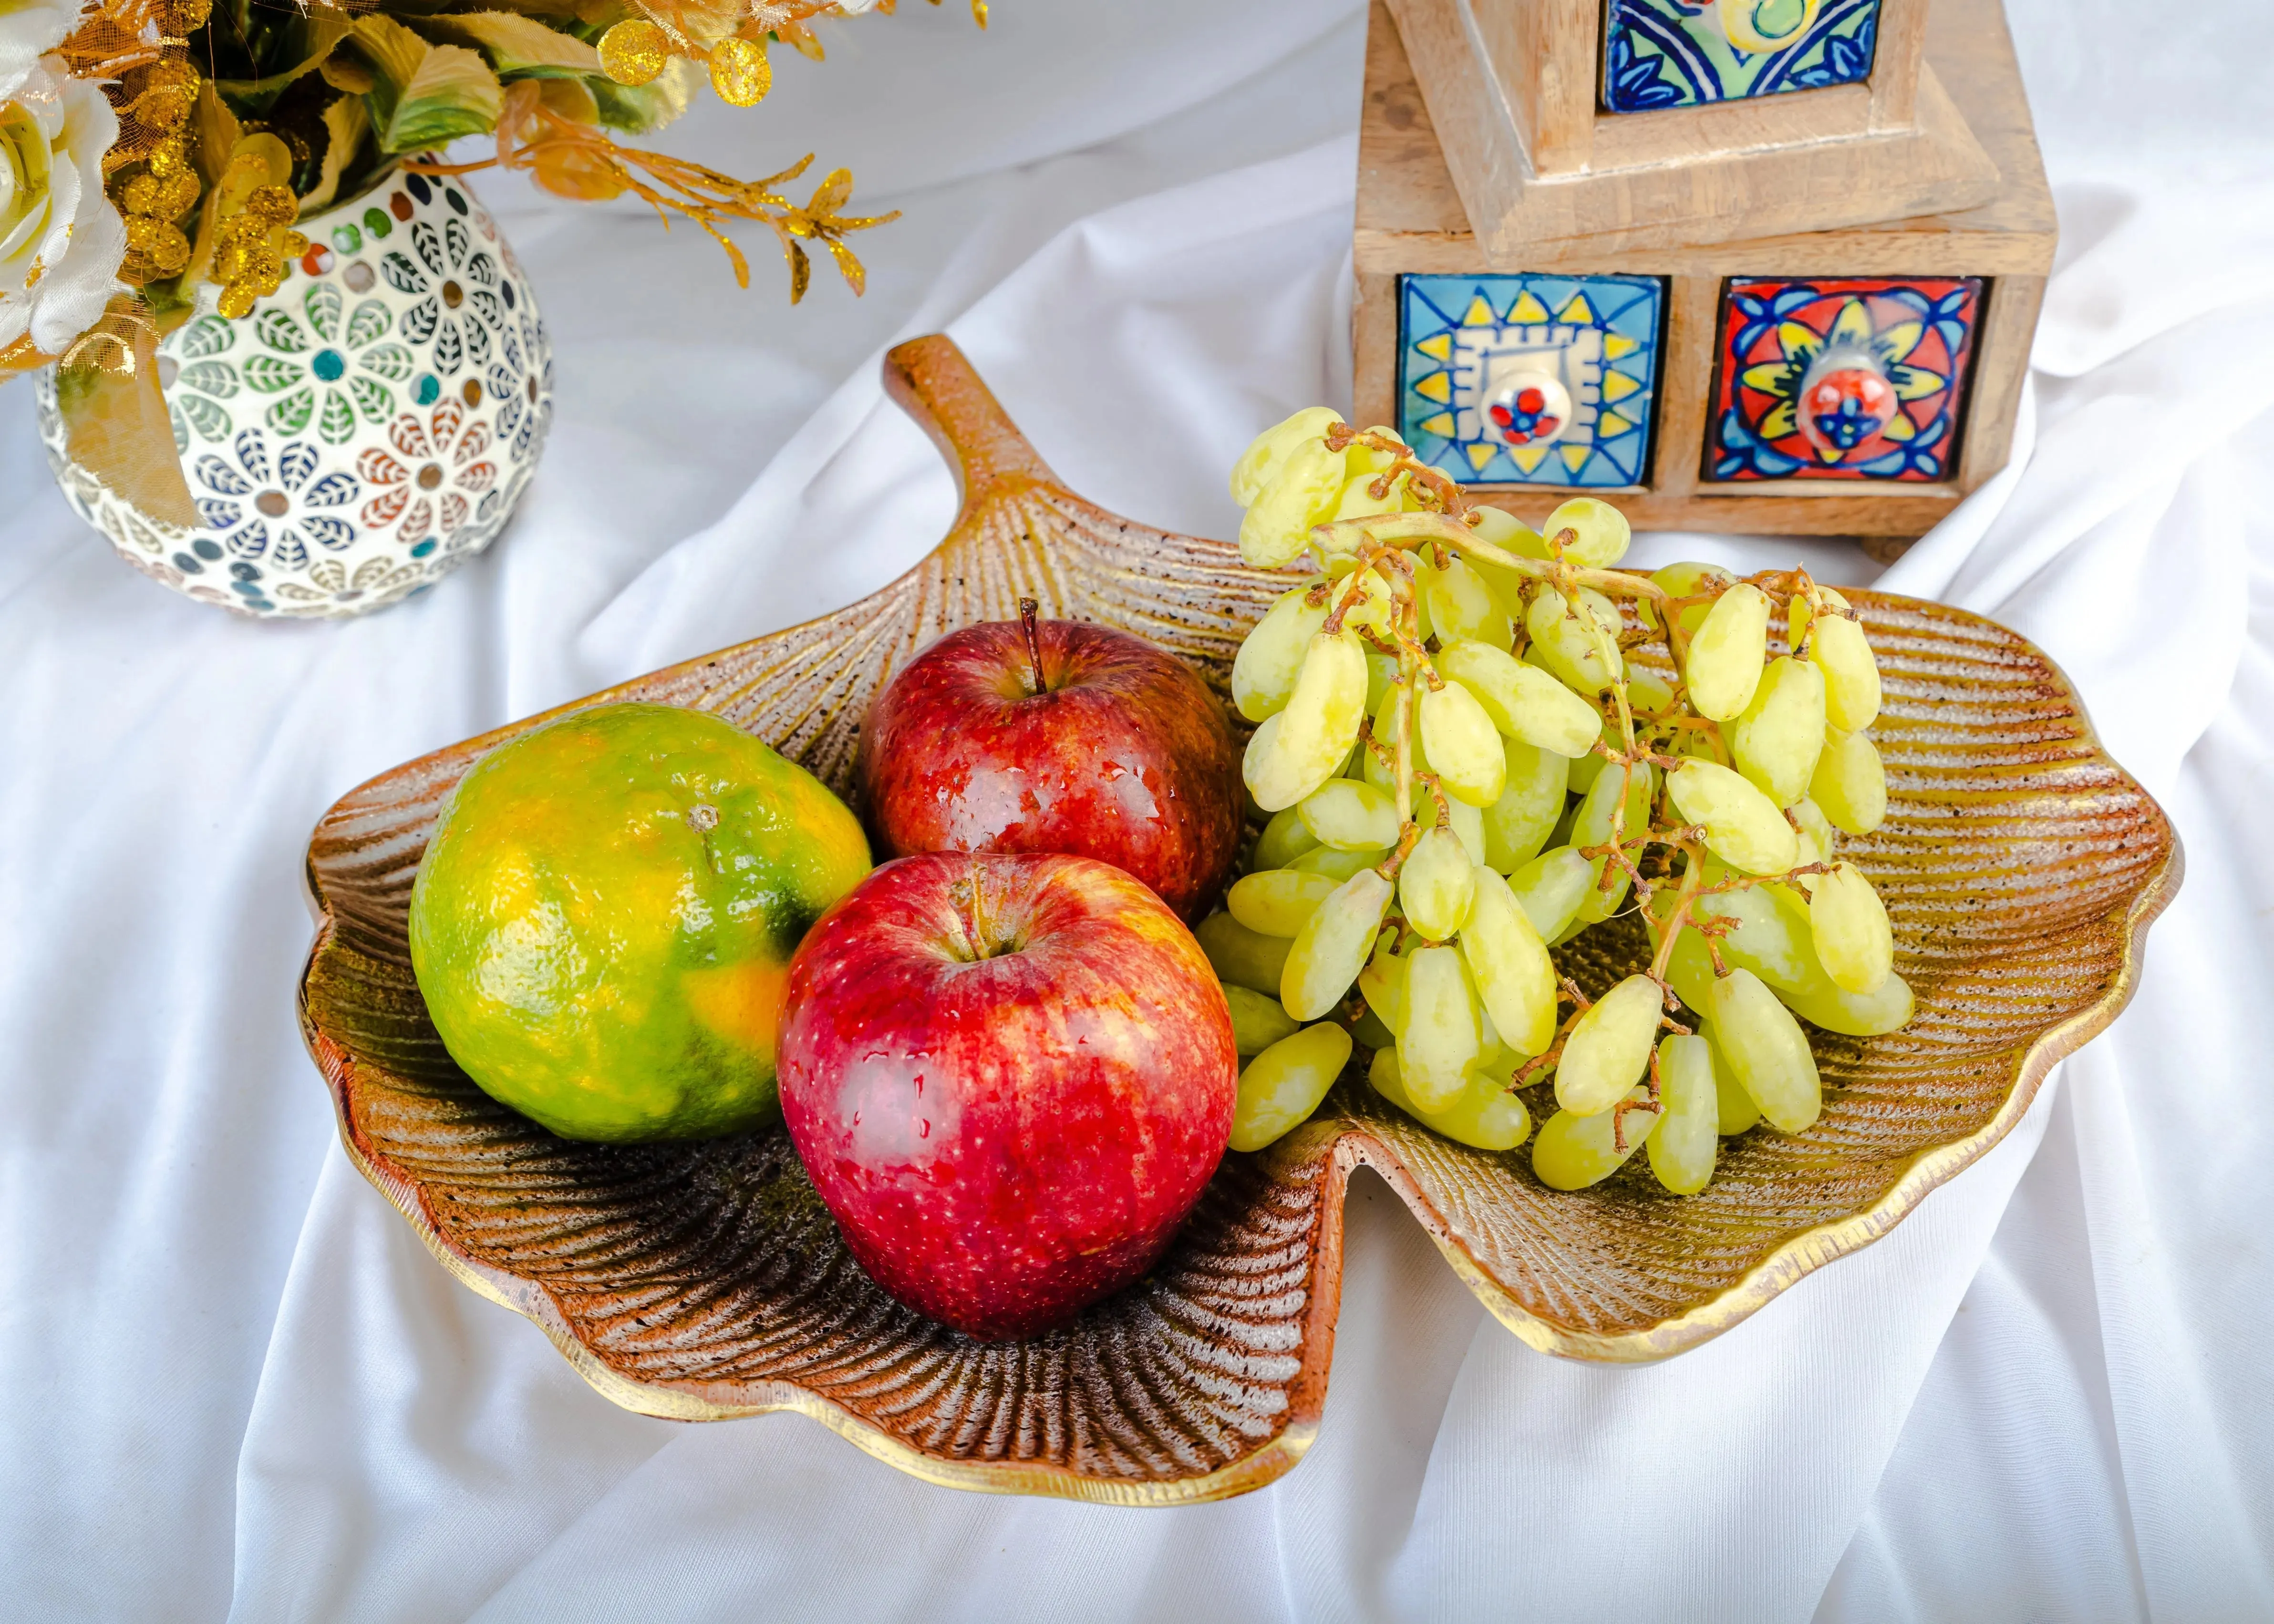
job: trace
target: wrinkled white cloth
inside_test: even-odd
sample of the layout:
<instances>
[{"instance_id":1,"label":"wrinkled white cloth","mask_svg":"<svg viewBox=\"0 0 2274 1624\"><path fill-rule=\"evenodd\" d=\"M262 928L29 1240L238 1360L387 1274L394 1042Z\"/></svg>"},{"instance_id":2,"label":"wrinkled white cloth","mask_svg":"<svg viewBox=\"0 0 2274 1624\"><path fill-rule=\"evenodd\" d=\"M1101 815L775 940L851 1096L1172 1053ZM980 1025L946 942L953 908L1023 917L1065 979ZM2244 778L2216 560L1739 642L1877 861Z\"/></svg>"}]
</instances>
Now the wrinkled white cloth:
<instances>
[{"instance_id":1,"label":"wrinkled white cloth","mask_svg":"<svg viewBox=\"0 0 2274 1624\"><path fill-rule=\"evenodd\" d=\"M983 37L954 4L846 25L820 68L783 58L774 100L751 116L704 109L669 145L757 173L812 145L905 219L858 242L872 277L864 302L823 284L794 312L762 256L745 295L700 235L479 181L537 282L559 350L557 428L524 512L493 553L416 603L346 627L244 625L141 581L75 523L41 466L27 387L0 391L0 1618L255 1621L617 1619L2220 1620L2274 1618L2274 1415L2259 1393L2274 1277L2259 1219L2273 1146L2255 1020L2274 977L2274 866L2255 828L2274 731L2274 126L2260 91L2274 18L2255 0L2149 19L2117 0L2014 0L2013 13L2066 229L2015 463L1879 581L1994 615L2044 645L2081 687L2106 742L2178 821L2191 877L2155 932L2133 1010L2062 1070L2020 1129L1879 1244L1811 1277L1718 1342L1655 1368L1597 1369L1533 1354L1482 1312L1383 1185L1354 1184L1337 1352L1319 1442L1280 1484L1226 1504L1148 1513L953 1492L906 1477L797 1416L684 1427L620 1411L586 1388L533 1327L457 1286L344 1160L291 1008L309 930L297 877L308 828L339 793L399 761L656 665L788 624L870 591L931 547L953 509L949 476L877 382L891 341L949 330L1062 476L1105 506L1175 529L1231 534L1223 473L1253 432L1301 403L1348 401L1348 246L1362 15L1350 0L1001 1ZM1645 536L1635 556L1804 562L1829 580L1870 584L1878 568L1843 543Z\"/></svg>"}]
</instances>

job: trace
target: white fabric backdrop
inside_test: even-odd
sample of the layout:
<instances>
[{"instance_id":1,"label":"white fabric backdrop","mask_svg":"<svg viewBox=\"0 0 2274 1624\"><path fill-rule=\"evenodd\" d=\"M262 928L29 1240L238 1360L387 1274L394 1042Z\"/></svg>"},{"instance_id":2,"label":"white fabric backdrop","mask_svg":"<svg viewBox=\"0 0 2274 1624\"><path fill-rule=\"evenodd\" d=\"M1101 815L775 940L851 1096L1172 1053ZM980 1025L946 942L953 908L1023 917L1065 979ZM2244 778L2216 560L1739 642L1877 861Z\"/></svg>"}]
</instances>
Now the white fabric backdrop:
<instances>
[{"instance_id":1,"label":"white fabric backdrop","mask_svg":"<svg viewBox=\"0 0 2274 1624\"><path fill-rule=\"evenodd\" d=\"M2273 1148L2253 1026L2274 970L2274 867L2256 834L2274 730L2274 122L2262 89L2274 16L2257 0L2149 18L2120 0L2014 0L2014 18L2066 229L2017 466L1881 580L1993 614L2042 643L2076 679L2108 743L2178 820L2192 877L2159 925L2133 1011L2063 1071L2019 1131L1878 1245L1813 1277L1706 1349L1649 1370L1598 1370L1536 1356L1482 1314L1383 1186L1356 1185L1337 1364L1318 1445L1280 1485L1220 1506L1147 1514L954 1493L907 1479L799 1417L688 1428L621 1412L587 1390L531 1327L455 1285L344 1160L291 1011L308 932L297 869L308 827L339 792L402 759L651 667L787 624L869 591L930 548L951 512L950 480L876 382L882 348L910 333L949 329L1065 477L1105 505L1180 530L1231 532L1222 473L1253 430L1303 402L1347 401L1347 249L1361 18L1352 0L1003 0L983 39L953 3L840 30L825 68L788 62L765 109L697 114L670 145L764 169L810 143L907 217L866 239L867 300L824 286L792 313L767 266L744 295L699 235L483 184L539 287L559 350L557 428L527 509L494 552L418 603L346 628L246 626L154 589L80 529L46 482L23 386L0 395L0 1618L117 1620L1033 1619L2240 1620L2274 1616L2274 1421L2259 1387L2274 1274L2256 1216ZM1876 568L1848 546L1653 536L1637 555L1806 561L1831 580L1868 583Z\"/></svg>"}]
</instances>

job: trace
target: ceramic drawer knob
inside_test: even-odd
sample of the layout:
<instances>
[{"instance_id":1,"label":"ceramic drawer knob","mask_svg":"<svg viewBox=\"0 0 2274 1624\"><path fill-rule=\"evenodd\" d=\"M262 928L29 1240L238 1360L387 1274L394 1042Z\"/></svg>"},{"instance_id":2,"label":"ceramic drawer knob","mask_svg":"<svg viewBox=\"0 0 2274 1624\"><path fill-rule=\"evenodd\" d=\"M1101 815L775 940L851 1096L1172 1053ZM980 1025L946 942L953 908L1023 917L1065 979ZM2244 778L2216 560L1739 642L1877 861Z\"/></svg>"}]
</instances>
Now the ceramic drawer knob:
<instances>
[{"instance_id":1,"label":"ceramic drawer knob","mask_svg":"<svg viewBox=\"0 0 2274 1624\"><path fill-rule=\"evenodd\" d=\"M508 245L463 181L398 173L359 197L299 222L310 245L277 289L238 319L219 313L219 288L202 285L196 313L159 340L158 379L197 523L188 528L141 511L70 457L53 369L41 375L38 402L41 432L58 484L75 508L139 569L185 595L255 617L342 618L372 612L418 591L489 545L510 518L538 461L551 417L551 346L532 292Z\"/></svg>"},{"instance_id":2,"label":"ceramic drawer knob","mask_svg":"<svg viewBox=\"0 0 2274 1624\"><path fill-rule=\"evenodd\" d=\"M1511 446L1548 446L1561 438L1573 414L1570 392L1559 378L1543 372L1522 372L1505 378L1487 412L1500 440Z\"/></svg>"},{"instance_id":3,"label":"ceramic drawer knob","mask_svg":"<svg viewBox=\"0 0 2274 1624\"><path fill-rule=\"evenodd\" d=\"M1839 462L1864 441L1882 434L1898 410L1898 399L1883 365L1868 352L1826 352L1810 367L1800 385L1798 422L1801 435L1826 463Z\"/></svg>"}]
</instances>

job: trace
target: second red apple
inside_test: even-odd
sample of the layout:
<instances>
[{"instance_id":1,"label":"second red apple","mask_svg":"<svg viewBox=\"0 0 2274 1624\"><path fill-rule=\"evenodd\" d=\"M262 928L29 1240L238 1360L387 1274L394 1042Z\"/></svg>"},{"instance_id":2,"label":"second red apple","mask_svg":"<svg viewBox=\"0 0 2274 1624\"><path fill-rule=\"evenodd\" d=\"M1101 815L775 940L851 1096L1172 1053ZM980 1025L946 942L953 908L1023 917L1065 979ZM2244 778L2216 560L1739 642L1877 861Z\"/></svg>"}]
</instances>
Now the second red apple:
<instances>
[{"instance_id":1,"label":"second red apple","mask_svg":"<svg viewBox=\"0 0 2274 1624\"><path fill-rule=\"evenodd\" d=\"M1032 602L1024 603L1022 621L986 622L947 634L925 649L877 695L862 731L856 769L861 796L881 858L934 851L1057 853L1094 857L1131 872L1188 921L1200 917L1223 889L1235 860L1244 813L1236 746L1222 704L1187 665L1134 635L1091 623L1035 620Z\"/></svg>"}]
</instances>

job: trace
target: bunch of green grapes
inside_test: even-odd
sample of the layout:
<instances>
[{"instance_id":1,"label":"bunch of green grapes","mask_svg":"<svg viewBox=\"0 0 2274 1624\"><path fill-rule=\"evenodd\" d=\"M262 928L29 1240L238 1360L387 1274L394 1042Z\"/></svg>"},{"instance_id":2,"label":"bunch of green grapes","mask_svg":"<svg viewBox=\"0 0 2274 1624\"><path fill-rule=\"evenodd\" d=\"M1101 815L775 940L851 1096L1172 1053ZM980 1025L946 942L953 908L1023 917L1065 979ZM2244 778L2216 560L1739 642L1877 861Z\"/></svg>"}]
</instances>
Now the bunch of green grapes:
<instances>
[{"instance_id":1,"label":"bunch of green grapes","mask_svg":"<svg viewBox=\"0 0 2274 1624\"><path fill-rule=\"evenodd\" d=\"M1245 558L1260 566L1306 569L1246 637L1231 673L1234 704L1254 726L1243 777L1264 823L1246 870L1196 932L1226 988L1245 1063L1231 1146L1259 1150L1311 1116L1359 1044L1371 1048L1370 1085L1396 1108L1462 1144L1507 1152L1532 1139L1533 1170L1551 1187L1576 1190L1607 1177L1644 1146L1664 1187L1690 1194L1711 1181L1719 1140L1754 1126L1797 1134L1817 1119L1821 1086L1801 1020L1856 1036L1894 1030L1912 1013L1884 906L1866 877L1835 854L1838 833L1868 834L1886 814L1885 773L1867 732L1880 708L1880 674L1860 624L1841 595L1794 570L1738 580L1706 564L1675 564L1647 576L1614 570L1630 538L1623 515L1594 498L1566 501L1539 534L1465 495L1386 430L1355 431L1326 409L1310 409L1258 438L1232 472ZM1653 962L1591 1003L1557 968L1551 949L1628 910L1650 931ZM1554 1109L1536 1134L1522 1091L1552 1084ZM1787 609L1782 651L1771 643L1777 605Z\"/></svg>"}]
</instances>

